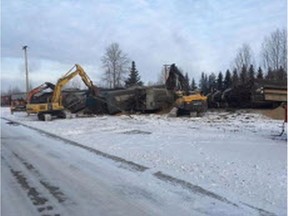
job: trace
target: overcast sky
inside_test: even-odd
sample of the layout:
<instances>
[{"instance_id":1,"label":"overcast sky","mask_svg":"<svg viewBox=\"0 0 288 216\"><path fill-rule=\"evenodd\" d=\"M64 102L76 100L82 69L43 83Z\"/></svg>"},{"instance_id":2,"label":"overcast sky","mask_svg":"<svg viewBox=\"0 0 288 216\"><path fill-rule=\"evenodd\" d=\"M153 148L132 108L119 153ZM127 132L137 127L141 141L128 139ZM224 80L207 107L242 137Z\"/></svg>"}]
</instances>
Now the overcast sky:
<instances>
[{"instance_id":1,"label":"overcast sky","mask_svg":"<svg viewBox=\"0 0 288 216\"><path fill-rule=\"evenodd\" d=\"M80 64L96 84L101 85L101 79L103 72L101 65L101 59L107 46L114 42L119 43L121 49L134 61L144 83L149 81L156 82L163 65L175 63L198 82L202 71L209 73L223 71L230 67L237 49L244 43L249 43L257 60L263 38L278 28L286 28L287 9L286 0L123 0L119 1L107 0L60 0L1 0L1 89L17 86L24 90L25 78L23 45L28 45L28 51L30 79L34 87L46 81L54 82L76 63Z\"/></svg>"}]
</instances>

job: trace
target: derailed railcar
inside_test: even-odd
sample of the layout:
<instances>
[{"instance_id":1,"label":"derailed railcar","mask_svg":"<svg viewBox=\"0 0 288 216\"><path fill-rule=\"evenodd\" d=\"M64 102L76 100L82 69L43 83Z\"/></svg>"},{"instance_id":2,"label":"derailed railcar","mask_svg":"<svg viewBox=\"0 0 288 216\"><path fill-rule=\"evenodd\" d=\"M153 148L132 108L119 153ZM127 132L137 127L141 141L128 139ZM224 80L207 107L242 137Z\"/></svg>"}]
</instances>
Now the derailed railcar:
<instances>
[{"instance_id":1,"label":"derailed railcar","mask_svg":"<svg viewBox=\"0 0 288 216\"><path fill-rule=\"evenodd\" d=\"M115 114L119 112L140 112L144 113L147 112L151 112L161 110L171 106L174 102L174 97L173 93L165 88L153 87L144 87L136 86L131 88L116 90L102 91L101 95L102 99L92 98L88 99L89 103L89 107L93 110L93 107L97 107L97 100L98 104L102 103L103 112L107 112L109 114Z\"/></svg>"},{"instance_id":2,"label":"derailed railcar","mask_svg":"<svg viewBox=\"0 0 288 216\"><path fill-rule=\"evenodd\" d=\"M245 84L241 85L236 86L225 92L225 94L224 96L222 92L222 102L221 106L228 105L228 107L237 108L248 108L252 107L251 98L251 85Z\"/></svg>"},{"instance_id":3,"label":"derailed railcar","mask_svg":"<svg viewBox=\"0 0 288 216\"><path fill-rule=\"evenodd\" d=\"M287 102L287 85L284 80L283 82L267 80L259 80L254 83L251 99L252 103L254 107L260 107L258 106L264 107L262 106L269 107L275 107L279 106L282 102Z\"/></svg>"},{"instance_id":4,"label":"derailed railcar","mask_svg":"<svg viewBox=\"0 0 288 216\"><path fill-rule=\"evenodd\" d=\"M153 87L145 87L147 88L137 89L135 104L135 111L150 112L162 110L168 108L172 106L175 100L174 94L170 91L165 88Z\"/></svg>"},{"instance_id":5,"label":"derailed railcar","mask_svg":"<svg viewBox=\"0 0 288 216\"><path fill-rule=\"evenodd\" d=\"M26 106L27 102L26 101L26 97L27 93L23 92L24 93L16 93L11 95L11 101L10 110L12 114L15 112L22 112L26 111Z\"/></svg>"},{"instance_id":6,"label":"derailed railcar","mask_svg":"<svg viewBox=\"0 0 288 216\"><path fill-rule=\"evenodd\" d=\"M1 94L1 106L10 106L11 104L11 95L7 95L3 96Z\"/></svg>"},{"instance_id":7,"label":"derailed railcar","mask_svg":"<svg viewBox=\"0 0 288 216\"><path fill-rule=\"evenodd\" d=\"M212 92L208 94L208 104L209 108L225 108L229 107L234 108L270 108L279 106L282 102L287 101L287 85L283 82L279 81L263 80L255 80L229 88L223 91L222 92L218 91ZM219 97L219 92L220 92L221 97Z\"/></svg>"},{"instance_id":8,"label":"derailed railcar","mask_svg":"<svg viewBox=\"0 0 288 216\"><path fill-rule=\"evenodd\" d=\"M126 89L118 90L108 91L102 94L103 100L104 100L106 104L107 112L110 114L114 114L120 112L133 110L135 102L136 92L134 88L130 88L132 89Z\"/></svg>"}]
</instances>

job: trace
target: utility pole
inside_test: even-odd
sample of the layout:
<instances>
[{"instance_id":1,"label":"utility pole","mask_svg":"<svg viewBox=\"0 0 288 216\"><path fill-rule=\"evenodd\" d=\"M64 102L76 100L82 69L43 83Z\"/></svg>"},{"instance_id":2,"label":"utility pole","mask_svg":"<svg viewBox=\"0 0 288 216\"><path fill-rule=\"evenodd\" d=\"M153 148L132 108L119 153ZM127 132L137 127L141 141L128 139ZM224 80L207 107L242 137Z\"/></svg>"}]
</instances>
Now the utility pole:
<instances>
[{"instance_id":1,"label":"utility pole","mask_svg":"<svg viewBox=\"0 0 288 216\"><path fill-rule=\"evenodd\" d=\"M27 50L28 46L26 45L21 48L24 50L25 64L26 79L26 93L28 96L29 88L29 84L28 69L28 65Z\"/></svg>"},{"instance_id":2,"label":"utility pole","mask_svg":"<svg viewBox=\"0 0 288 216\"><path fill-rule=\"evenodd\" d=\"M164 79L165 79L164 81L165 83L168 77L170 75L168 74L170 67L171 64L166 64L162 65L164 66Z\"/></svg>"}]
</instances>

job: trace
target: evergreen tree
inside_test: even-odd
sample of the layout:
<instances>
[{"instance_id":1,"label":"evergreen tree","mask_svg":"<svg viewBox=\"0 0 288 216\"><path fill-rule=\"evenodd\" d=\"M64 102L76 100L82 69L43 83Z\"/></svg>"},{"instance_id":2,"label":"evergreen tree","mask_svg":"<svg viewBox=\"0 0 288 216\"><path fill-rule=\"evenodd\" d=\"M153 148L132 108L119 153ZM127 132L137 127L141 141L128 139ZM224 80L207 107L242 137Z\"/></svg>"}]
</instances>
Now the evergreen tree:
<instances>
[{"instance_id":1,"label":"evergreen tree","mask_svg":"<svg viewBox=\"0 0 288 216\"><path fill-rule=\"evenodd\" d=\"M206 73L204 77L205 85L205 91L202 93L206 94L209 93L209 88L208 81L208 77Z\"/></svg>"},{"instance_id":2,"label":"evergreen tree","mask_svg":"<svg viewBox=\"0 0 288 216\"><path fill-rule=\"evenodd\" d=\"M200 90L204 92L205 86L206 85L205 82L205 75L203 71L201 74L201 77L199 83Z\"/></svg>"},{"instance_id":3,"label":"evergreen tree","mask_svg":"<svg viewBox=\"0 0 288 216\"><path fill-rule=\"evenodd\" d=\"M217 89L221 91L222 91L223 87L223 75L221 71L220 71L217 78Z\"/></svg>"},{"instance_id":4,"label":"evergreen tree","mask_svg":"<svg viewBox=\"0 0 288 216\"><path fill-rule=\"evenodd\" d=\"M195 82L195 81L194 77L191 82L191 87L190 87L192 91L195 91L197 88L197 86Z\"/></svg>"},{"instance_id":5,"label":"evergreen tree","mask_svg":"<svg viewBox=\"0 0 288 216\"><path fill-rule=\"evenodd\" d=\"M208 80L208 88L211 93L212 90L212 92L217 88L216 81L216 77L214 73L213 72L209 75Z\"/></svg>"},{"instance_id":6,"label":"evergreen tree","mask_svg":"<svg viewBox=\"0 0 288 216\"><path fill-rule=\"evenodd\" d=\"M287 73L281 65L280 67L276 72L276 80L283 81L283 80L287 80Z\"/></svg>"},{"instance_id":7,"label":"evergreen tree","mask_svg":"<svg viewBox=\"0 0 288 216\"><path fill-rule=\"evenodd\" d=\"M136 71L136 66L134 61L132 61L132 66L130 70L130 73L128 78L125 82L125 86L127 87L136 86L142 86L143 84L143 82L139 80L142 78L139 76L137 69Z\"/></svg>"},{"instance_id":8,"label":"evergreen tree","mask_svg":"<svg viewBox=\"0 0 288 216\"><path fill-rule=\"evenodd\" d=\"M224 90L231 87L232 83L232 81L231 74L229 69L228 68L225 74L224 82L223 84L224 86L223 85Z\"/></svg>"},{"instance_id":9,"label":"evergreen tree","mask_svg":"<svg viewBox=\"0 0 288 216\"><path fill-rule=\"evenodd\" d=\"M259 79L261 79L262 81L263 77L263 72L261 67L258 68L258 69L256 78Z\"/></svg>"},{"instance_id":10,"label":"evergreen tree","mask_svg":"<svg viewBox=\"0 0 288 216\"><path fill-rule=\"evenodd\" d=\"M265 75L265 79L270 80L272 80L279 81L284 82L282 81L287 82L287 73L283 67L281 66L280 65L279 69L271 70L273 69L269 68L266 77Z\"/></svg>"},{"instance_id":11,"label":"evergreen tree","mask_svg":"<svg viewBox=\"0 0 288 216\"><path fill-rule=\"evenodd\" d=\"M203 72L202 71L201 78L199 83L200 87L200 90L205 94L207 94L209 90L208 87L208 80L207 75Z\"/></svg>"},{"instance_id":12,"label":"evergreen tree","mask_svg":"<svg viewBox=\"0 0 288 216\"><path fill-rule=\"evenodd\" d=\"M255 73L254 66L251 64L249 68L248 73L249 81L254 82L255 78Z\"/></svg>"},{"instance_id":13,"label":"evergreen tree","mask_svg":"<svg viewBox=\"0 0 288 216\"><path fill-rule=\"evenodd\" d=\"M237 86L239 83L239 78L238 73L236 67L233 71L232 80L232 84L233 86Z\"/></svg>"},{"instance_id":14,"label":"evergreen tree","mask_svg":"<svg viewBox=\"0 0 288 216\"><path fill-rule=\"evenodd\" d=\"M189 88L190 91L190 84L189 86L190 80L187 72L185 75L185 79Z\"/></svg>"},{"instance_id":15,"label":"evergreen tree","mask_svg":"<svg viewBox=\"0 0 288 216\"><path fill-rule=\"evenodd\" d=\"M274 80L274 74L271 67L269 67L267 73L265 77L266 80Z\"/></svg>"},{"instance_id":16,"label":"evergreen tree","mask_svg":"<svg viewBox=\"0 0 288 216\"><path fill-rule=\"evenodd\" d=\"M241 84L245 84L247 81L247 76L248 78L247 73L247 69L246 65L243 65L241 70L240 77L240 82Z\"/></svg>"}]
</instances>

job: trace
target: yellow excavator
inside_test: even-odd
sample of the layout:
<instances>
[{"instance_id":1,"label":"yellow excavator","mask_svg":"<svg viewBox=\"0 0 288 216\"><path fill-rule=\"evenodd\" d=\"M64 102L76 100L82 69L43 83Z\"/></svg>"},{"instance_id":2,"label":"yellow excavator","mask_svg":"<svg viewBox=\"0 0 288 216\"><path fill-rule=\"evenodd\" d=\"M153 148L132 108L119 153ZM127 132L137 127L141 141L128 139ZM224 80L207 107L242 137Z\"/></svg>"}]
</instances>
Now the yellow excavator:
<instances>
[{"instance_id":1,"label":"yellow excavator","mask_svg":"<svg viewBox=\"0 0 288 216\"><path fill-rule=\"evenodd\" d=\"M76 63L71 69L58 80L54 88L53 92L52 97L48 98L46 103L28 103L26 106L26 111L28 114L33 113L37 114L39 120L45 121L47 120L51 120L52 116L56 116L58 118L66 118L68 112L64 107L62 103L62 90L65 85L72 79L76 76L79 75L89 90L89 94L93 95L91 96L96 96L98 93L98 88L95 86L81 66L77 64ZM76 68L74 71L72 69Z\"/></svg>"},{"instance_id":2,"label":"yellow excavator","mask_svg":"<svg viewBox=\"0 0 288 216\"><path fill-rule=\"evenodd\" d=\"M188 115L196 117L197 116L201 116L206 112L208 107L207 102L207 97L205 96L200 92L194 92L187 95L181 96L176 100L175 105L177 108L177 116L184 115Z\"/></svg>"},{"instance_id":3,"label":"yellow excavator","mask_svg":"<svg viewBox=\"0 0 288 216\"><path fill-rule=\"evenodd\" d=\"M176 66L177 65L173 64L170 67L169 74L165 84L167 89L173 91L175 94L176 98L175 102L174 107L170 112L170 116L179 116L183 115L198 116L202 116L205 111L206 113L207 107L208 109L207 102L207 97L205 96L200 92L190 92L189 89L189 84L183 75Z\"/></svg>"}]
</instances>

